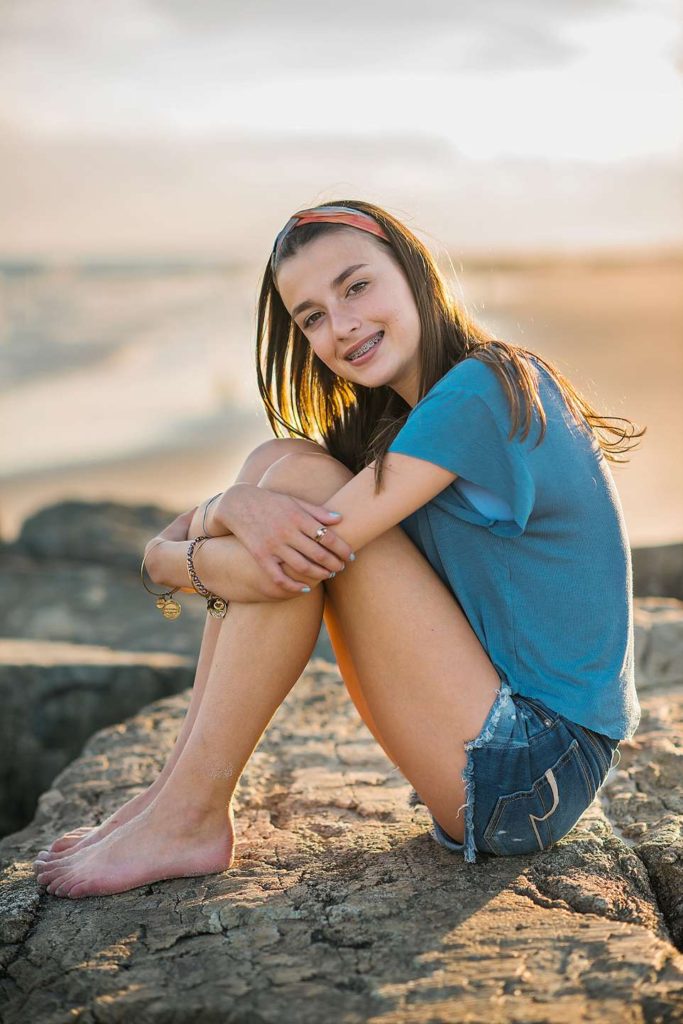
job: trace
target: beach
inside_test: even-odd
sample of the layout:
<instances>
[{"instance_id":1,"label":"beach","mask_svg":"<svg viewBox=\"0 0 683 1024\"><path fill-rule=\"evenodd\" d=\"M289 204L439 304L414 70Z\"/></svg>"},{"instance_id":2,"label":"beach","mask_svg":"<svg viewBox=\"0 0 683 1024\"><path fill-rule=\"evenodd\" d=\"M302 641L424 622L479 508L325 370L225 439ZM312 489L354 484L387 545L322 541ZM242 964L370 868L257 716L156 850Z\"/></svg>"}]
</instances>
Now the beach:
<instances>
[{"instance_id":1,"label":"beach","mask_svg":"<svg viewBox=\"0 0 683 1024\"><path fill-rule=\"evenodd\" d=\"M45 505L67 498L158 504L181 511L230 484L249 451L272 436L255 384L255 323L260 267L201 264L121 264L82 266L0 265L0 437L0 533L5 541L15 538L24 518ZM561 257L479 255L466 258L451 254L452 268L441 263L461 301L494 335L536 351L565 374L601 414L627 417L649 428L639 448L624 466L612 466L632 545L663 543L683 538L683 473L678 448L683 426L683 254L673 252Z\"/></svg>"}]
</instances>

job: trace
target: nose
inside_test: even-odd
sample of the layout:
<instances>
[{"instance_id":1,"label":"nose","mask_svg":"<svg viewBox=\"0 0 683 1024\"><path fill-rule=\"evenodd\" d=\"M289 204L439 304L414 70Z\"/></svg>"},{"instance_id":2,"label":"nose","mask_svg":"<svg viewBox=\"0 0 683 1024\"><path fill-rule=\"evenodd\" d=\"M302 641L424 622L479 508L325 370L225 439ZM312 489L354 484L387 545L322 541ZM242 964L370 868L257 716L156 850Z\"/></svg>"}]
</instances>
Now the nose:
<instances>
[{"instance_id":1,"label":"nose","mask_svg":"<svg viewBox=\"0 0 683 1024\"><path fill-rule=\"evenodd\" d=\"M328 313L330 326L335 337L341 339L347 338L360 328L361 321L358 316L347 309L340 308L336 309L331 308Z\"/></svg>"}]
</instances>

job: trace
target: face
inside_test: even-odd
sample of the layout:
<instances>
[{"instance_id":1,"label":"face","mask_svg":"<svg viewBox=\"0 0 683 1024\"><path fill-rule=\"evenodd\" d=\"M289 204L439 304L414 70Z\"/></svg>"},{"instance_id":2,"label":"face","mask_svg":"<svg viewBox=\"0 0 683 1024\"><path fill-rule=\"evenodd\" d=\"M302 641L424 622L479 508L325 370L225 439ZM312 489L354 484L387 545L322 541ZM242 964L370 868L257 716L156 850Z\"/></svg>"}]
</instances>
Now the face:
<instances>
[{"instance_id":1,"label":"face","mask_svg":"<svg viewBox=\"0 0 683 1024\"><path fill-rule=\"evenodd\" d=\"M282 262L277 271L277 286L285 306L317 356L338 376L370 388L388 385L412 406L416 403L419 380L418 346L421 332L418 311L407 280L403 272L371 235L352 228L319 237ZM347 358L367 342L377 342L355 360Z\"/></svg>"}]
</instances>

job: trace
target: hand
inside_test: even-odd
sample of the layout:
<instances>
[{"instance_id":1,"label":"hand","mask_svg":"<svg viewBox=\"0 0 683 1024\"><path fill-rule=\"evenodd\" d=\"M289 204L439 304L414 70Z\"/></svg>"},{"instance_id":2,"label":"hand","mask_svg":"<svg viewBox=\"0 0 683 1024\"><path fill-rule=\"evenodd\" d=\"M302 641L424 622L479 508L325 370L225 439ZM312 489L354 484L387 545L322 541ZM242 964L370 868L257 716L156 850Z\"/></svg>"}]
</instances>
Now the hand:
<instances>
[{"instance_id":1,"label":"hand","mask_svg":"<svg viewBox=\"0 0 683 1024\"><path fill-rule=\"evenodd\" d=\"M157 535L148 541L144 550L144 559L146 568L150 578L156 583L163 582L157 578L161 552L157 549L163 548L162 541L185 541L192 518L196 513L198 506L195 507L179 515Z\"/></svg>"},{"instance_id":2,"label":"hand","mask_svg":"<svg viewBox=\"0 0 683 1024\"><path fill-rule=\"evenodd\" d=\"M353 553L349 545L334 533L329 524L337 524L341 519L325 508L279 492L240 482L227 490L211 509L214 518L228 527L241 542L273 582L289 591L301 589L299 576L313 584L330 577L330 572L340 572ZM321 525L327 526L327 533L318 541L314 535Z\"/></svg>"}]
</instances>

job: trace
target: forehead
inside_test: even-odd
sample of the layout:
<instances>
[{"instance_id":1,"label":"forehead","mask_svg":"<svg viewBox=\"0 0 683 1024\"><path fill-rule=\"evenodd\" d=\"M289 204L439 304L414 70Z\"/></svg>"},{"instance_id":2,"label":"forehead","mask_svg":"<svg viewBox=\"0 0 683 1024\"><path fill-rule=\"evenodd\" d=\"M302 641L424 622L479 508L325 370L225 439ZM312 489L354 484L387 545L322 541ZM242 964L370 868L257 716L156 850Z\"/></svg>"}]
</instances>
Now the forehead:
<instances>
[{"instance_id":1,"label":"forehead","mask_svg":"<svg viewBox=\"0 0 683 1024\"><path fill-rule=\"evenodd\" d=\"M389 262L389 257L368 233L352 229L346 229L323 235L307 244L294 255L284 259L276 273L277 286L285 306L290 310L303 300L321 298L328 291L334 278L348 266L361 263L375 266Z\"/></svg>"}]
</instances>

